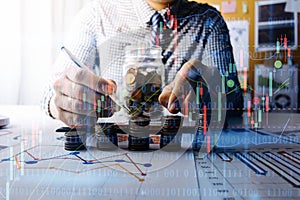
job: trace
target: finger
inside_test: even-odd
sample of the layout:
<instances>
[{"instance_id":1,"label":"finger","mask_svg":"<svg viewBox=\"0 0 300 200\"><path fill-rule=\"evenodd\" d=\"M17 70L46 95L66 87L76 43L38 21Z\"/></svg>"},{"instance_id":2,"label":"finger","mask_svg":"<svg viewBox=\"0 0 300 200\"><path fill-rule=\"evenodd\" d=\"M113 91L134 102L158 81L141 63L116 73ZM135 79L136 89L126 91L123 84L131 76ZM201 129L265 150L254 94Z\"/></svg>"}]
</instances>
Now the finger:
<instances>
[{"instance_id":1,"label":"finger","mask_svg":"<svg viewBox=\"0 0 300 200\"><path fill-rule=\"evenodd\" d=\"M55 83L55 89L57 96L56 100L56 104L65 110L81 114L88 114L82 112L94 111L100 117L107 117L111 116L115 111L115 103L111 100L110 96L97 93L84 86L74 83L65 77ZM62 81L65 84L61 84Z\"/></svg>"},{"instance_id":2,"label":"finger","mask_svg":"<svg viewBox=\"0 0 300 200\"><path fill-rule=\"evenodd\" d=\"M193 95L192 91L189 91L189 92L186 96L183 102L184 105L187 105L191 99L192 99Z\"/></svg>"},{"instance_id":3,"label":"finger","mask_svg":"<svg viewBox=\"0 0 300 200\"><path fill-rule=\"evenodd\" d=\"M158 98L159 103L165 107L166 108L168 108L169 97L170 97L172 90L172 86L170 85L168 85L164 87L161 93Z\"/></svg>"},{"instance_id":4,"label":"finger","mask_svg":"<svg viewBox=\"0 0 300 200\"><path fill-rule=\"evenodd\" d=\"M87 87L73 82L69 79L66 77L64 77L60 79L55 83L54 88L57 93L61 93L65 95L66 96L83 101L83 103L89 103L95 105L96 105L103 101L108 102L108 106L113 106L113 104L108 95L101 94L94 91Z\"/></svg>"},{"instance_id":5,"label":"finger","mask_svg":"<svg viewBox=\"0 0 300 200\"><path fill-rule=\"evenodd\" d=\"M66 72L67 77L74 82L85 86L93 90L103 94L111 94L115 92L117 88L116 84L113 81L109 80L109 81L104 79L101 77L94 74L89 70L76 67L70 67Z\"/></svg>"},{"instance_id":6,"label":"finger","mask_svg":"<svg viewBox=\"0 0 300 200\"><path fill-rule=\"evenodd\" d=\"M173 82L174 83L173 86L171 94L169 98L168 105L168 110L170 111L176 109L176 102L178 101L178 97L181 96L182 91L181 88L190 88L188 87L189 85L188 78L187 76L189 71L199 63L199 61L195 59L194 59L185 63L182 67L177 73Z\"/></svg>"},{"instance_id":7,"label":"finger","mask_svg":"<svg viewBox=\"0 0 300 200\"><path fill-rule=\"evenodd\" d=\"M96 117L81 115L66 111L62 109L58 108L59 112L58 110L59 115L59 119L69 126L76 126L74 127L83 126L93 126L96 124L97 120L97 118Z\"/></svg>"},{"instance_id":8,"label":"finger","mask_svg":"<svg viewBox=\"0 0 300 200\"><path fill-rule=\"evenodd\" d=\"M177 113L178 111L178 107L177 103L178 105L177 101L178 103L177 95L172 91L171 95L170 96L168 101L168 105L167 109L172 113Z\"/></svg>"},{"instance_id":9,"label":"finger","mask_svg":"<svg viewBox=\"0 0 300 200\"><path fill-rule=\"evenodd\" d=\"M90 116L107 117L112 116L115 111L115 104L111 101L109 97L107 95L105 98L101 98L101 102L100 100L96 103L92 103L92 104L82 100L76 99L59 92L58 91L54 97L55 105L61 109L78 114L83 115Z\"/></svg>"},{"instance_id":10,"label":"finger","mask_svg":"<svg viewBox=\"0 0 300 200\"><path fill-rule=\"evenodd\" d=\"M170 113L175 114L181 111L181 107L182 103L181 104L180 98L175 97L175 98L172 102L171 104L169 99L169 101L168 108L167 108ZM170 98L174 97L173 96L173 92L172 94Z\"/></svg>"},{"instance_id":11,"label":"finger","mask_svg":"<svg viewBox=\"0 0 300 200\"><path fill-rule=\"evenodd\" d=\"M81 101L64 95L60 93L56 94L54 101L56 106L63 110L77 114L81 115L90 116L96 117L96 110L94 107L94 105L88 103L84 103Z\"/></svg>"},{"instance_id":12,"label":"finger","mask_svg":"<svg viewBox=\"0 0 300 200\"><path fill-rule=\"evenodd\" d=\"M53 87L55 92L59 92L62 91L62 85L63 81L65 78L65 76L63 76L61 77L54 82Z\"/></svg>"},{"instance_id":13,"label":"finger","mask_svg":"<svg viewBox=\"0 0 300 200\"><path fill-rule=\"evenodd\" d=\"M180 88L183 88L183 85L186 84L187 81L183 78L182 79L181 75L176 75L173 85L170 95L168 99L167 108L171 113L175 114L179 112L180 112L181 108L180 104L182 103L182 99L180 99L180 98L182 94L180 93L185 92Z\"/></svg>"},{"instance_id":14,"label":"finger","mask_svg":"<svg viewBox=\"0 0 300 200\"><path fill-rule=\"evenodd\" d=\"M169 100L173 94L172 93L172 84L169 85L163 88L163 90L158 98L159 103L169 110L169 112L173 113L174 114L178 113L180 110L180 104L178 100L176 97L177 100L175 102L174 100L174 105L169 106Z\"/></svg>"}]
</instances>

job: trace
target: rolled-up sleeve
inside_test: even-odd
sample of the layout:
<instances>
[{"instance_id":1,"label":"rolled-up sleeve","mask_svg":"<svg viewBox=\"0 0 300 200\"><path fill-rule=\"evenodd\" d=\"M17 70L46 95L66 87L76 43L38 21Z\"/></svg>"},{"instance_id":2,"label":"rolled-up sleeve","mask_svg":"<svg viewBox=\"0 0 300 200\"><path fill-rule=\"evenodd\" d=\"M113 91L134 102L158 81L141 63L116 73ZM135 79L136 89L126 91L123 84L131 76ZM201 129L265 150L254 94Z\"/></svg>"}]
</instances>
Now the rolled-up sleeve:
<instances>
[{"instance_id":1,"label":"rolled-up sleeve","mask_svg":"<svg viewBox=\"0 0 300 200\"><path fill-rule=\"evenodd\" d=\"M92 1L85 6L77 15L68 29L62 46L64 46L70 50L75 56L78 59L82 62L92 70L97 71L96 66L97 61L96 38L96 14L95 5L96 1ZM53 85L58 78L63 75L64 70L70 67L74 67L74 64L66 54L65 52L60 52L57 59L56 59L52 68L52 72L48 78L48 83L44 91L43 97L41 101L41 108L47 116L51 116L49 109L49 104L51 99L54 94L54 90Z\"/></svg>"}]
</instances>

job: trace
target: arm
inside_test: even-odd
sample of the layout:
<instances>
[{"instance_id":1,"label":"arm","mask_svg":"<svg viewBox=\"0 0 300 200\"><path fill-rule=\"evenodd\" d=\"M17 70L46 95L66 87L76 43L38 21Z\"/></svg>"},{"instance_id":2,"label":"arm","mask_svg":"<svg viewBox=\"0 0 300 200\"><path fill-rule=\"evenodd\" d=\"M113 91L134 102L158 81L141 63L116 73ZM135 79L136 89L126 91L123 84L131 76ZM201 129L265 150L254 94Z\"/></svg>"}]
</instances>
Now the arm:
<instances>
[{"instance_id":1,"label":"arm","mask_svg":"<svg viewBox=\"0 0 300 200\"><path fill-rule=\"evenodd\" d=\"M208 30L210 31L207 39L207 43L204 49L204 53L202 59L202 63L207 66L217 67L224 82L225 87L225 91L227 99L227 115L230 116L241 115L243 107L243 98L242 91L240 85L233 55L233 51L232 46L230 40L229 31L225 22L221 16L222 15L218 14L211 20L215 23L212 23Z\"/></svg>"},{"instance_id":2,"label":"arm","mask_svg":"<svg viewBox=\"0 0 300 200\"><path fill-rule=\"evenodd\" d=\"M47 114L54 118L59 119L69 125L73 125L82 124L88 116L91 120L89 121L95 121L97 116L97 111L104 109L103 107L99 108L99 101L106 100L104 101L109 103L104 106L109 110L110 110L112 104L106 94L112 93L109 87L115 87L114 83L97 76L95 69L96 59L97 57L95 21L96 17L95 5L93 1L81 11L76 17L66 38L65 45L78 59L90 68L90 70L81 69L76 66L64 52L61 52L55 63L55 70L56 72L45 93L42 105Z\"/></svg>"},{"instance_id":3,"label":"arm","mask_svg":"<svg viewBox=\"0 0 300 200\"><path fill-rule=\"evenodd\" d=\"M228 30L226 25L222 17L214 13L210 13L210 18L207 18L200 27L203 28L198 32L199 38L203 39L197 44L195 44L195 48L198 44L198 47L193 50L198 52L196 58L189 61L182 65L173 82L164 89L160 98L161 103L168 108L171 113L175 113L179 111L174 109L174 103L172 107L172 102L176 101L176 99L182 95L177 93L180 91L176 86L176 85L180 86L182 81L179 81L180 85L175 82L186 77L184 77L181 75L183 71L185 75L189 69L195 68L199 69L199 73L201 77L201 68L210 69L216 72L213 76L218 76L223 79L225 85L225 89L227 98L227 105L236 106L232 108L242 108L243 104L242 93L240 89L240 85L237 77L237 73L235 68L231 45L230 43ZM203 99L207 102L209 101L209 95L205 94ZM203 77L209 79L214 79L214 77ZM195 81L201 81L200 79ZM227 84L228 80L230 84ZM189 97L190 95L184 95Z\"/></svg>"}]
</instances>

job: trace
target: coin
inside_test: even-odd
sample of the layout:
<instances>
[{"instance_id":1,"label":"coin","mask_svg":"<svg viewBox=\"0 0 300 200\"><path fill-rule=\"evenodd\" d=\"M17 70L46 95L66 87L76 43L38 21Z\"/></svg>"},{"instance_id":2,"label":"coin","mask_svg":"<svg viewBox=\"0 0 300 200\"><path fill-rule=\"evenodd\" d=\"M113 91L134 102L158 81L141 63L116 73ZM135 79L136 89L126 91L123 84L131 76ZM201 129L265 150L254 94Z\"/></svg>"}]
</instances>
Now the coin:
<instances>
[{"instance_id":1,"label":"coin","mask_svg":"<svg viewBox=\"0 0 300 200\"><path fill-rule=\"evenodd\" d=\"M138 101L142 99L143 95L141 89L136 89L136 90L132 92L131 97L132 100L134 101Z\"/></svg>"},{"instance_id":2,"label":"coin","mask_svg":"<svg viewBox=\"0 0 300 200\"><path fill-rule=\"evenodd\" d=\"M125 76L125 80L128 85L132 85L135 81L135 78L134 74L130 73L127 73Z\"/></svg>"}]
</instances>

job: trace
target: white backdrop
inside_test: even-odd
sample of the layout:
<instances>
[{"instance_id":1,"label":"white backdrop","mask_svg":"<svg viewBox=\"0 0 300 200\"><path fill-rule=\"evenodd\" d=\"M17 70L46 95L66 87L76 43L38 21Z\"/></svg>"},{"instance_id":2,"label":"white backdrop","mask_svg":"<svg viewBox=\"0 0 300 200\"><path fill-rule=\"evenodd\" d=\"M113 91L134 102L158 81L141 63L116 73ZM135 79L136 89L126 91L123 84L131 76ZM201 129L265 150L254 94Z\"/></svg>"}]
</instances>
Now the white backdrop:
<instances>
[{"instance_id":1,"label":"white backdrop","mask_svg":"<svg viewBox=\"0 0 300 200\"><path fill-rule=\"evenodd\" d=\"M68 26L71 22L74 16L89 0L8 0L0 6L0 22L1 26L0 41L0 104L39 104L45 83L45 78L50 73L52 65L61 47L64 34Z\"/></svg>"}]
</instances>

